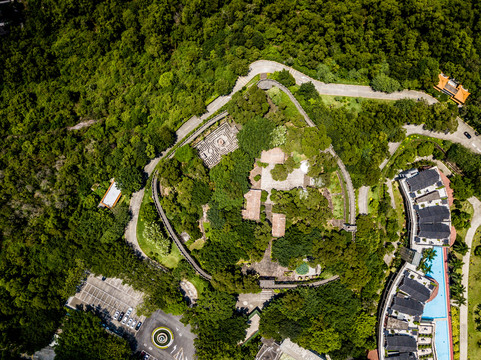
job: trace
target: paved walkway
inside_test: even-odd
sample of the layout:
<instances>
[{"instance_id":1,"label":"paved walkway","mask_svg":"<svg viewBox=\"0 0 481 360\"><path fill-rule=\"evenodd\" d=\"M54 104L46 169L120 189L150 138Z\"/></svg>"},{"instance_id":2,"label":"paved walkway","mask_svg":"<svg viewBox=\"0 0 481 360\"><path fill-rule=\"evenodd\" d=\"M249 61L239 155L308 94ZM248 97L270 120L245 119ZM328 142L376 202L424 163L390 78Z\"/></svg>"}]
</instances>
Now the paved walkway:
<instances>
[{"instance_id":1,"label":"paved walkway","mask_svg":"<svg viewBox=\"0 0 481 360\"><path fill-rule=\"evenodd\" d=\"M181 240L177 236L171 226L160 204L158 196L158 190L157 177L155 172L152 182L152 195L157 210L169 234L184 257L191 265L200 276L209 281L212 279L212 276L206 273L197 263L191 256L189 252L185 248Z\"/></svg>"},{"instance_id":2,"label":"paved walkway","mask_svg":"<svg viewBox=\"0 0 481 360\"><path fill-rule=\"evenodd\" d=\"M355 225L356 219L356 209L355 204L356 198L354 188L352 184L351 178L344 164L340 158L335 151L331 144L327 150L330 154L334 156L343 178L347 188L348 197L349 205L349 222L351 225ZM304 118L306 122L311 128L316 126L310 118L294 96L287 87L276 81L269 79L258 81L259 88L264 89L269 89L274 86L278 87L287 94L290 99L294 104L300 113Z\"/></svg>"},{"instance_id":3,"label":"paved walkway","mask_svg":"<svg viewBox=\"0 0 481 360\"><path fill-rule=\"evenodd\" d=\"M359 188L358 199L358 206L359 214L368 214L368 196L370 187L366 186L362 186Z\"/></svg>"},{"instance_id":4,"label":"paved walkway","mask_svg":"<svg viewBox=\"0 0 481 360\"><path fill-rule=\"evenodd\" d=\"M467 232L465 239L465 241L469 247L469 250L463 259L464 264L462 268L462 285L466 288L464 296L467 300L467 304L460 307L460 360L467 360L468 348L468 304L469 300L468 295L468 290L469 270L472 242L476 231L481 224L481 201L474 197L472 197L467 200L473 205L474 211L473 217L471 221L471 226Z\"/></svg>"},{"instance_id":5,"label":"paved walkway","mask_svg":"<svg viewBox=\"0 0 481 360\"><path fill-rule=\"evenodd\" d=\"M205 120L224 106L231 98L233 94L240 90L251 80L257 75L264 73L271 73L285 69L289 71L293 76L297 84L301 84L307 82L312 82L320 94L325 95L359 97L386 100L397 100L405 98L418 99L423 98L430 104L436 103L436 99L428 95L418 91L406 90L389 94L373 91L370 87L366 86L335 84L326 84L312 78L294 69L274 61L260 60L250 64L249 73L245 76L239 77L231 93L227 96L220 96L207 106L207 112L200 117L194 116L185 123L176 131L177 137L177 143L181 141L189 133ZM422 129L422 126L408 125L405 126L408 135L414 133L445 139L460 143L478 152L481 152L481 140L474 136L474 130L458 118L459 124L458 129L454 134L434 133ZM130 210L132 214L132 218L126 229L125 236L127 241L132 244L133 248L139 251L145 256L138 245L136 234L136 230L139 210L144 194L143 189L138 192L133 194L130 206ZM150 176L163 155L152 160L143 170ZM468 132L474 137L469 141L463 134L464 130ZM355 197L351 200L355 203ZM350 217L354 213L350 211Z\"/></svg>"}]
</instances>

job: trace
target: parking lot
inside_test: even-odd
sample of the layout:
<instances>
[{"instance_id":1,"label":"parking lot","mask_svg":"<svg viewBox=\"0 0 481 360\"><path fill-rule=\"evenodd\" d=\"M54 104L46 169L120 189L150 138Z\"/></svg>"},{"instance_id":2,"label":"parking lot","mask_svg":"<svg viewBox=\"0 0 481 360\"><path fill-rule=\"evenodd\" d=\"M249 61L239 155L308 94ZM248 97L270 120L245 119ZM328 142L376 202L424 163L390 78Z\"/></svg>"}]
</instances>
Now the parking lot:
<instances>
[{"instance_id":1,"label":"parking lot","mask_svg":"<svg viewBox=\"0 0 481 360\"><path fill-rule=\"evenodd\" d=\"M132 328L127 325L130 319L132 319L130 325L145 321L145 316L138 316L136 313L136 307L143 302L143 293L134 290L131 286L121 284L122 280L114 278L103 278L99 276L90 275L79 291L67 301L67 306L74 308L82 304L84 308L90 306L96 309L102 316L105 322L111 323L113 329L121 328L135 334L135 324ZM113 318L116 313L124 313L125 322L120 322ZM126 317L129 308L133 308L130 316Z\"/></svg>"}]
</instances>

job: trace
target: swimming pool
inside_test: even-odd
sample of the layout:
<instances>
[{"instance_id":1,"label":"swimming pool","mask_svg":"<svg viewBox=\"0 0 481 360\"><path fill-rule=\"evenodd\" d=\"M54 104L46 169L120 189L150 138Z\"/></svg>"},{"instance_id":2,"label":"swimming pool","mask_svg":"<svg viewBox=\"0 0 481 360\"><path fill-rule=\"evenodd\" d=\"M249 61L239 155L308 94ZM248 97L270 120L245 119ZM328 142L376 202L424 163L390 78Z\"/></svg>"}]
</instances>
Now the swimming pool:
<instances>
[{"instance_id":1,"label":"swimming pool","mask_svg":"<svg viewBox=\"0 0 481 360\"><path fill-rule=\"evenodd\" d=\"M439 286L438 293L436 297L425 305L422 317L430 320L440 318L446 318L448 314L447 313L446 290L446 286L444 266L444 252L442 247L438 246L434 246L435 253L435 257L431 263L431 273L427 274L429 276L433 278L438 282Z\"/></svg>"},{"instance_id":2,"label":"swimming pool","mask_svg":"<svg viewBox=\"0 0 481 360\"><path fill-rule=\"evenodd\" d=\"M449 327L449 323L447 319L441 320L436 320L435 337L435 347L438 360L450 360L450 356L451 352L450 350Z\"/></svg>"}]
</instances>

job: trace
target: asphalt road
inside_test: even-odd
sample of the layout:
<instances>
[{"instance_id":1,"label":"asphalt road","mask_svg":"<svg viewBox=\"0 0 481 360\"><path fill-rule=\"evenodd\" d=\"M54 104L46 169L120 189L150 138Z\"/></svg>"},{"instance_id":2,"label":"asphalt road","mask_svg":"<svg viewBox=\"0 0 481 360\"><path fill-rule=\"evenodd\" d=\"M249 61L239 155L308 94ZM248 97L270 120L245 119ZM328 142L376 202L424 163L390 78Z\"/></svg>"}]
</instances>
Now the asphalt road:
<instances>
[{"instance_id":1,"label":"asphalt road","mask_svg":"<svg viewBox=\"0 0 481 360\"><path fill-rule=\"evenodd\" d=\"M195 349L193 340L195 336L190 332L190 325L186 327L180 321L180 316L174 316L158 310L151 317L147 318L142 326L135 336L137 343L137 347L136 351L145 351L154 357L160 360L194 360ZM174 337L174 341L168 349L162 350L154 346L151 340L152 331L156 328L164 326L170 329L173 333Z\"/></svg>"}]
</instances>

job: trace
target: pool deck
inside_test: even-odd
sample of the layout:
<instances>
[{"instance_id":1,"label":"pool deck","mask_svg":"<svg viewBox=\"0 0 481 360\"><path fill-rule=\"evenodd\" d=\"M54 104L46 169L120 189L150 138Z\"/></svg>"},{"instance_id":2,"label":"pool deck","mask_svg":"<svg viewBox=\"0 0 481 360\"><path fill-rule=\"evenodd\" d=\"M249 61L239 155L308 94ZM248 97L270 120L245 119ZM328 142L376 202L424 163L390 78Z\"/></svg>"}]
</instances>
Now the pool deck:
<instances>
[{"instance_id":1,"label":"pool deck","mask_svg":"<svg viewBox=\"0 0 481 360\"><path fill-rule=\"evenodd\" d=\"M436 322L435 344L437 359L440 360L453 360L454 356L452 334L452 324L450 298L448 260L448 247L443 247L435 246L436 256L432 264L435 265L436 258L441 255L442 259L441 269L437 266L433 266L433 278L439 282L439 293L433 301L426 304L423 316L424 317L427 309L426 319L431 319ZM446 349L446 337L448 337L449 347L450 348ZM443 307L442 311L439 311L441 306Z\"/></svg>"}]
</instances>

